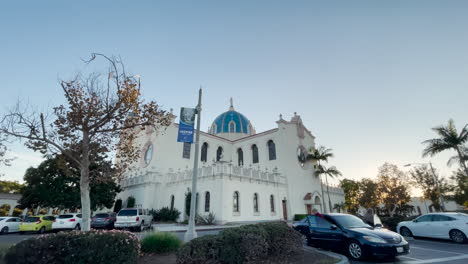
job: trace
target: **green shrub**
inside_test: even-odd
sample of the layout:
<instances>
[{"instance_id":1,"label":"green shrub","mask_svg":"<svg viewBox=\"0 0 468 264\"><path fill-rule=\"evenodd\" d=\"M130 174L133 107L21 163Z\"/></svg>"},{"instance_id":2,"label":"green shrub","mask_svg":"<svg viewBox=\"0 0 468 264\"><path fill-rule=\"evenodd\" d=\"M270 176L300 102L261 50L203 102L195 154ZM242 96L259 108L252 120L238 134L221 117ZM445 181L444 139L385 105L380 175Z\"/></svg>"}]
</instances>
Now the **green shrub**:
<instances>
[{"instance_id":1,"label":"green shrub","mask_svg":"<svg viewBox=\"0 0 468 264\"><path fill-rule=\"evenodd\" d=\"M210 263L237 263L252 262L268 260L287 260L288 257L293 255L302 254L302 245L301 236L295 231L284 223L280 222L272 222L253 225L247 225L235 228L225 229L217 235L207 236L195 239L186 244L178 251L177 260L178 264Z\"/></svg>"},{"instance_id":2,"label":"green shrub","mask_svg":"<svg viewBox=\"0 0 468 264\"><path fill-rule=\"evenodd\" d=\"M152 214L154 222L155 221L166 221L175 222L179 217L181 213L176 209L175 208L171 209L167 207L164 207L158 210L151 210L150 213Z\"/></svg>"},{"instance_id":3,"label":"green shrub","mask_svg":"<svg viewBox=\"0 0 468 264\"><path fill-rule=\"evenodd\" d=\"M140 248L140 244L137 237L132 233L125 231L119 231L115 230L109 231L93 231L84 232L77 231L67 232L61 232L54 234L42 235L22 241L9 249L5 256L5 260L7 264L21 264L32 263L39 264L62 263L72 264L93 263L99 264L112 262L113 263L132 264L136 263L139 255Z\"/></svg>"},{"instance_id":4,"label":"green shrub","mask_svg":"<svg viewBox=\"0 0 468 264\"><path fill-rule=\"evenodd\" d=\"M282 252L280 257L287 257L297 255L302 253L303 247L302 243L301 234L293 229L283 222L272 222L270 223L264 223L260 224L267 232L268 236L267 239L269 246L269 255L274 255L278 252Z\"/></svg>"},{"instance_id":5,"label":"green shrub","mask_svg":"<svg viewBox=\"0 0 468 264\"><path fill-rule=\"evenodd\" d=\"M130 208L134 208L136 203L136 201L135 197L131 196L129 196L127 200L127 206L125 207Z\"/></svg>"},{"instance_id":6,"label":"green shrub","mask_svg":"<svg viewBox=\"0 0 468 264\"><path fill-rule=\"evenodd\" d=\"M174 234L165 232L161 232L153 234L147 236L141 240L141 250L146 253L161 253L174 252L180 247L182 243Z\"/></svg>"},{"instance_id":7,"label":"green shrub","mask_svg":"<svg viewBox=\"0 0 468 264\"><path fill-rule=\"evenodd\" d=\"M386 217L380 217L381 221L385 228L390 229L388 230L395 231L396 233L396 228L399 222L406 221L411 221L417 217L418 216L412 216L408 217L404 216L394 216L392 217L388 216Z\"/></svg>"},{"instance_id":8,"label":"green shrub","mask_svg":"<svg viewBox=\"0 0 468 264\"><path fill-rule=\"evenodd\" d=\"M118 213L122 208L122 201L121 199L117 199L114 205L114 209L113 212Z\"/></svg>"},{"instance_id":9,"label":"green shrub","mask_svg":"<svg viewBox=\"0 0 468 264\"><path fill-rule=\"evenodd\" d=\"M295 214L294 217L294 221L299 221L303 219L308 215L306 214Z\"/></svg>"},{"instance_id":10,"label":"green shrub","mask_svg":"<svg viewBox=\"0 0 468 264\"><path fill-rule=\"evenodd\" d=\"M218 235L207 235L192 240L188 243L183 246L177 253L177 263L183 264L187 263L217 263L218 261L219 250L221 246L220 240Z\"/></svg>"},{"instance_id":11,"label":"green shrub","mask_svg":"<svg viewBox=\"0 0 468 264\"><path fill-rule=\"evenodd\" d=\"M197 225L210 225L214 224L215 220L215 216L214 214L210 212L210 213L205 216L204 216L197 214L195 218L195 221Z\"/></svg>"}]
</instances>

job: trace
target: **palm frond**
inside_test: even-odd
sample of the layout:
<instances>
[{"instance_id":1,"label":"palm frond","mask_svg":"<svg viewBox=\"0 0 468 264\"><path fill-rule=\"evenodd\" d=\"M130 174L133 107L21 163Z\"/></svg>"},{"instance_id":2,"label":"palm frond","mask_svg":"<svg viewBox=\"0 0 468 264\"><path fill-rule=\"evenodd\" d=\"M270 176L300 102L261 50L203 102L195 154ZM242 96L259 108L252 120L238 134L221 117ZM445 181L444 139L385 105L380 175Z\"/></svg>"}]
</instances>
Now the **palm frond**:
<instances>
[{"instance_id":1,"label":"palm frond","mask_svg":"<svg viewBox=\"0 0 468 264\"><path fill-rule=\"evenodd\" d=\"M430 139L422 142L422 143L427 145L427 146L423 151L423 157L431 156L431 157L437 154L453 147L452 145L448 143L445 140L438 138L434 139Z\"/></svg>"},{"instance_id":2,"label":"palm frond","mask_svg":"<svg viewBox=\"0 0 468 264\"><path fill-rule=\"evenodd\" d=\"M456 163L460 163L460 157L457 155L450 157L447 163L447 166L450 167L454 164Z\"/></svg>"}]
</instances>

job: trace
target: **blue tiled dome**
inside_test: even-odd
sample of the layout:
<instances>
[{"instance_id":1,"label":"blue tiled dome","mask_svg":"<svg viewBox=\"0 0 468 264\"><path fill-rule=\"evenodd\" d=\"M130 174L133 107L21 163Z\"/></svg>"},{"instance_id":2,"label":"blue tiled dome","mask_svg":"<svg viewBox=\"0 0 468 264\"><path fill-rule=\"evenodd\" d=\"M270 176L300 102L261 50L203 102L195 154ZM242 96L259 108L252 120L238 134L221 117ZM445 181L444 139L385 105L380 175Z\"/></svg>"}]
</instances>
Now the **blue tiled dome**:
<instances>
[{"instance_id":1,"label":"blue tiled dome","mask_svg":"<svg viewBox=\"0 0 468 264\"><path fill-rule=\"evenodd\" d=\"M231 98L231 106L229 111L223 113L216 118L213 123L211 134L228 133L236 133L251 134L252 126L251 128L250 122L244 115L234 110L233 104Z\"/></svg>"}]
</instances>

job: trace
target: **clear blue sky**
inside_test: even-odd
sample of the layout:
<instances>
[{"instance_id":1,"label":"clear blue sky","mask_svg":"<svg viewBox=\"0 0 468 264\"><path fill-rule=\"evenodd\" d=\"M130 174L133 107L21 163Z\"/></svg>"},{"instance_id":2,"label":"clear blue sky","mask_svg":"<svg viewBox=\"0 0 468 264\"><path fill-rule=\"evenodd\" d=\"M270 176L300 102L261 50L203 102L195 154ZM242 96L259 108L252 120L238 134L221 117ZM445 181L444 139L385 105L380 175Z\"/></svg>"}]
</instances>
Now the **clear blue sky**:
<instances>
[{"instance_id":1,"label":"clear blue sky","mask_svg":"<svg viewBox=\"0 0 468 264\"><path fill-rule=\"evenodd\" d=\"M147 99L156 100L167 109L195 105L198 86L204 86L204 112L202 126L205 130L216 116L227 109L232 95L236 109L249 118L258 131L275 128L279 113L288 119L296 112L301 115L305 124L315 134L317 144L332 147L337 157L332 162L349 178L375 177L378 167L386 161L400 165L410 162L424 162L430 159L421 159L422 141L435 136L429 129L453 118L459 127L468 122L468 1L186 1L2 1L0 8L0 112L20 98L43 108L63 102L57 79L70 77L86 66L80 61L92 52L121 56L132 73L141 75L144 95ZM19 157L11 168L0 168L7 175L3 178L21 180L26 167L39 163L39 155L13 144L13 155ZM451 153L431 159L447 176L450 172L445 163Z\"/></svg>"}]
</instances>

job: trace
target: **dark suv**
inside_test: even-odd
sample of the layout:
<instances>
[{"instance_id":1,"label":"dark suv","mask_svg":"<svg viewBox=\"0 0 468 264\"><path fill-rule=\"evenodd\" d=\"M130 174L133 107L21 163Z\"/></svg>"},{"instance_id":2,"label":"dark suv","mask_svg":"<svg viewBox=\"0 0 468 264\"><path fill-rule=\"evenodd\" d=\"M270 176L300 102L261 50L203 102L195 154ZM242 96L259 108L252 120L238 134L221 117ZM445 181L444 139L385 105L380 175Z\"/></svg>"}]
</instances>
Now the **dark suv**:
<instances>
[{"instance_id":1,"label":"dark suv","mask_svg":"<svg viewBox=\"0 0 468 264\"><path fill-rule=\"evenodd\" d=\"M97 213L91 220L91 228L101 228L112 229L114 228L114 224L116 220L116 213Z\"/></svg>"}]
</instances>

